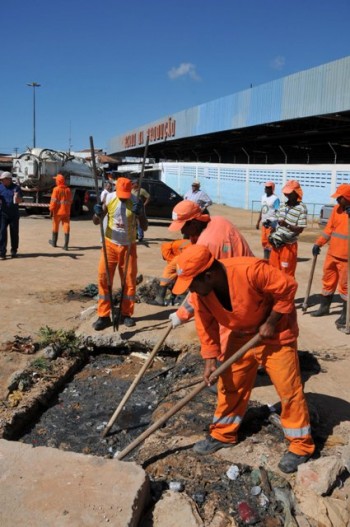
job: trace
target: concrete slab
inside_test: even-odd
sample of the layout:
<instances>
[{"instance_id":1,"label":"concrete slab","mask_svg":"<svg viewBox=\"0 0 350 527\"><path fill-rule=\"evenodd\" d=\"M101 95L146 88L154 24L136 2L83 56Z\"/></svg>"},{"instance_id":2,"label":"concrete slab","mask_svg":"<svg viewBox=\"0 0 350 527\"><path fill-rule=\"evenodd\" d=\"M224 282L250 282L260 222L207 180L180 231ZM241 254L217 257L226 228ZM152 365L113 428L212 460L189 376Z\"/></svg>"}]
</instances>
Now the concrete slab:
<instances>
[{"instance_id":1,"label":"concrete slab","mask_svg":"<svg viewBox=\"0 0 350 527\"><path fill-rule=\"evenodd\" d=\"M113 527L136 527L149 500L149 481L146 474L141 467L133 463L62 451L53 448L39 447L35 448L25 444L0 440L0 527L12 527L16 525L24 525L28 527L97 527L101 525L113 525Z\"/></svg>"}]
</instances>

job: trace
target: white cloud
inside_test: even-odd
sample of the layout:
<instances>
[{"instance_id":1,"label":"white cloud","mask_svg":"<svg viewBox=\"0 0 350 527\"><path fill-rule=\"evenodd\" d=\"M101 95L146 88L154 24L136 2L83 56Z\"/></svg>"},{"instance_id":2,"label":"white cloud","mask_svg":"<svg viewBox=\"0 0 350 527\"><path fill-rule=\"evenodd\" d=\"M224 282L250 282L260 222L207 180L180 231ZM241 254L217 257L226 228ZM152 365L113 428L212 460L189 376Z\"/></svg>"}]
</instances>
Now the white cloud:
<instances>
[{"instance_id":1,"label":"white cloud","mask_svg":"<svg viewBox=\"0 0 350 527\"><path fill-rule=\"evenodd\" d=\"M178 78L180 77L187 76L191 78L192 80L199 81L201 80L200 76L197 74L195 65L194 65L190 63L182 63L177 67L172 67L168 72L168 77L173 80Z\"/></svg>"},{"instance_id":2,"label":"white cloud","mask_svg":"<svg viewBox=\"0 0 350 527\"><path fill-rule=\"evenodd\" d=\"M270 64L273 69L282 70L285 65L286 60L284 56L276 56L271 62Z\"/></svg>"}]
</instances>

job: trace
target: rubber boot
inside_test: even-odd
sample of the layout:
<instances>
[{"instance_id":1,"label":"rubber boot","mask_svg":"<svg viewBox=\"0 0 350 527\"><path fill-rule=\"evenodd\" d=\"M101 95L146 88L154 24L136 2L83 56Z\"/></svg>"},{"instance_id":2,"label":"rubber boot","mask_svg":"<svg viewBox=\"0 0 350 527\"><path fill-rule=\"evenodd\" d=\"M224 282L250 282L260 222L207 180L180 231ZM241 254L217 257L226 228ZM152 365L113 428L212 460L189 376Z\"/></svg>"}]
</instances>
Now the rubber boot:
<instances>
[{"instance_id":1,"label":"rubber boot","mask_svg":"<svg viewBox=\"0 0 350 527\"><path fill-rule=\"evenodd\" d=\"M167 286L161 286L160 284L159 289L157 295L153 301L149 302L152 305L157 305L164 306L165 302L165 297L167 290Z\"/></svg>"},{"instance_id":2,"label":"rubber boot","mask_svg":"<svg viewBox=\"0 0 350 527\"><path fill-rule=\"evenodd\" d=\"M263 258L266 260L269 260L271 252L271 250L269 249L264 248L263 254Z\"/></svg>"},{"instance_id":3,"label":"rubber boot","mask_svg":"<svg viewBox=\"0 0 350 527\"><path fill-rule=\"evenodd\" d=\"M52 238L53 239L49 240L49 244L53 246L51 247L57 247L58 233L52 232Z\"/></svg>"},{"instance_id":4,"label":"rubber boot","mask_svg":"<svg viewBox=\"0 0 350 527\"><path fill-rule=\"evenodd\" d=\"M314 317L319 317L327 315L329 315L330 306L332 301L333 295L332 293L332 295L322 296L320 305L317 311L310 314Z\"/></svg>"},{"instance_id":5,"label":"rubber boot","mask_svg":"<svg viewBox=\"0 0 350 527\"><path fill-rule=\"evenodd\" d=\"M65 238L64 247L63 246L64 250L68 251L69 237L70 237L69 233L65 234L64 235L64 240Z\"/></svg>"},{"instance_id":6,"label":"rubber boot","mask_svg":"<svg viewBox=\"0 0 350 527\"><path fill-rule=\"evenodd\" d=\"M346 325L346 321L347 305L347 301L343 300L343 305L341 315L335 322L335 324L338 329L340 328L344 328Z\"/></svg>"}]
</instances>

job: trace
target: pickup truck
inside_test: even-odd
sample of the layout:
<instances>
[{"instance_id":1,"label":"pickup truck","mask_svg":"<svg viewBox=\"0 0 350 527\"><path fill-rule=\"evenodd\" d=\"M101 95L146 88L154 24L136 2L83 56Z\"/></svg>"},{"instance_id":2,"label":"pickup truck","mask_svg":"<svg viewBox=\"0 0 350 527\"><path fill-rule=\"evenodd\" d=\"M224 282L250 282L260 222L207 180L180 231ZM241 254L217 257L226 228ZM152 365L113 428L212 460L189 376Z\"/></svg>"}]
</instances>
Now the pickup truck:
<instances>
[{"instance_id":1,"label":"pickup truck","mask_svg":"<svg viewBox=\"0 0 350 527\"><path fill-rule=\"evenodd\" d=\"M326 204L328 205L323 205L320 210L319 222L319 227L323 229L326 225L330 216L335 205L336 204Z\"/></svg>"}]
</instances>

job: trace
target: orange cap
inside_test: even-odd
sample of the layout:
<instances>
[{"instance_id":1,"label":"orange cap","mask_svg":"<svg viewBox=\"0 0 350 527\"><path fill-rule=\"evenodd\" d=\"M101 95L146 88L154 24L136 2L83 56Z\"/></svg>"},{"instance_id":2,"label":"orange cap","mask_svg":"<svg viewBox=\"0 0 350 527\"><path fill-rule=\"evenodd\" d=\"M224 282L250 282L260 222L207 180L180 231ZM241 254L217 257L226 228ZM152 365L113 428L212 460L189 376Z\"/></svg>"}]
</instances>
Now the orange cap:
<instances>
[{"instance_id":1,"label":"orange cap","mask_svg":"<svg viewBox=\"0 0 350 527\"><path fill-rule=\"evenodd\" d=\"M56 184L59 185L64 185L65 183L65 178L62 174L58 174L53 178L56 180Z\"/></svg>"},{"instance_id":2,"label":"orange cap","mask_svg":"<svg viewBox=\"0 0 350 527\"><path fill-rule=\"evenodd\" d=\"M272 187L272 188L274 192L275 187L275 183L271 181L267 181L264 186L267 187Z\"/></svg>"},{"instance_id":3,"label":"orange cap","mask_svg":"<svg viewBox=\"0 0 350 527\"><path fill-rule=\"evenodd\" d=\"M188 247L179 255L176 268L177 275L177 279L172 290L173 294L181 294L186 291L195 277L209 268L210 268L214 261L214 258L207 247L195 244Z\"/></svg>"},{"instance_id":4,"label":"orange cap","mask_svg":"<svg viewBox=\"0 0 350 527\"><path fill-rule=\"evenodd\" d=\"M350 201L350 184L342 184L337 188L335 193L331 195L332 198L336 198L341 196Z\"/></svg>"},{"instance_id":5,"label":"orange cap","mask_svg":"<svg viewBox=\"0 0 350 527\"><path fill-rule=\"evenodd\" d=\"M198 204L192 201L188 200L183 200L176 205L173 210L172 215L173 222L170 225L168 229L171 231L179 231L184 226L187 221L194 219L207 223L211 220L209 214L203 214Z\"/></svg>"},{"instance_id":6,"label":"orange cap","mask_svg":"<svg viewBox=\"0 0 350 527\"><path fill-rule=\"evenodd\" d=\"M303 196L303 192L299 183L297 180L288 180L282 190L283 194L290 194L295 191L298 196L298 201L301 201Z\"/></svg>"},{"instance_id":7,"label":"orange cap","mask_svg":"<svg viewBox=\"0 0 350 527\"><path fill-rule=\"evenodd\" d=\"M125 199L129 199L131 196L132 183L130 182L132 181L127 178L121 177L117 179L116 184L116 189L117 197L120 198Z\"/></svg>"}]
</instances>

